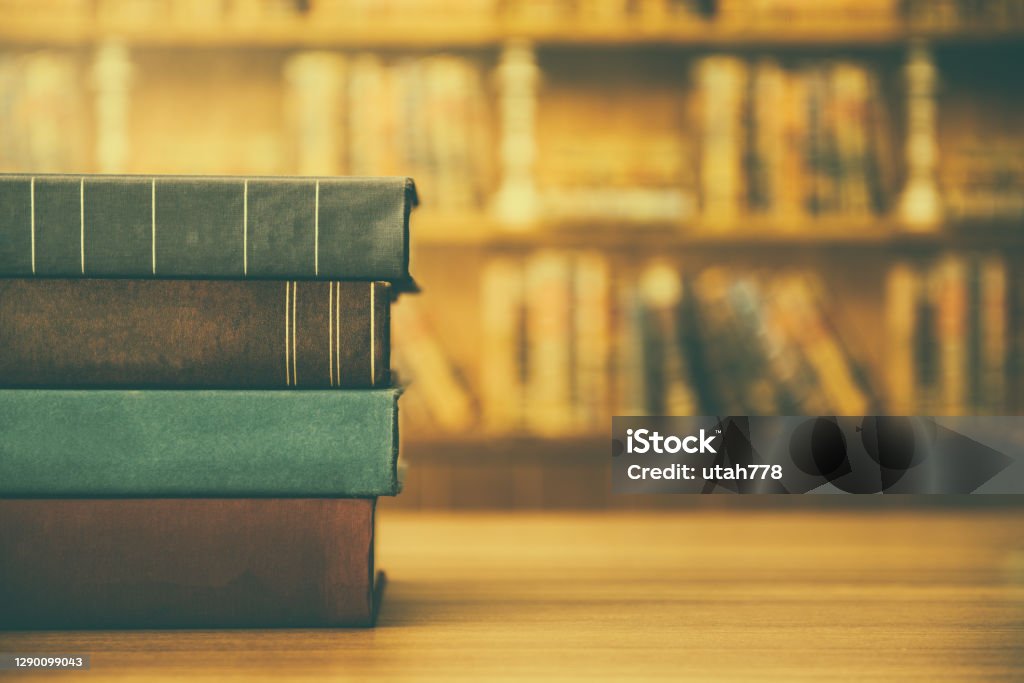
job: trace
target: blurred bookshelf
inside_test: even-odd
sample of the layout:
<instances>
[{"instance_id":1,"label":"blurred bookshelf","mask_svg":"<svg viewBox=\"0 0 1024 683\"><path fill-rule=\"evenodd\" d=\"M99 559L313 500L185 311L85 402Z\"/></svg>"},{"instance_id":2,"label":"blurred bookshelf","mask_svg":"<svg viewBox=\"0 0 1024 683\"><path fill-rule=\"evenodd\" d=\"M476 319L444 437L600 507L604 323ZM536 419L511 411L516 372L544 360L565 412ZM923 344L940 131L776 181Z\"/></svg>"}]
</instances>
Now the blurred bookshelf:
<instances>
[{"instance_id":1,"label":"blurred bookshelf","mask_svg":"<svg viewBox=\"0 0 1024 683\"><path fill-rule=\"evenodd\" d=\"M1024 0L759 0L462 0L0 0L0 171L279 175L409 175L417 179L423 205L413 217L412 269L424 293L394 306L394 366L408 388L401 407L411 481L482 477L479 462L447 452L534 453L511 479L536 477L531 467L603 457L611 414L682 412L709 414L900 412L1019 414L1024 407L1024 150L1024 73ZM586 477L605 476L593 462Z\"/></svg>"}]
</instances>

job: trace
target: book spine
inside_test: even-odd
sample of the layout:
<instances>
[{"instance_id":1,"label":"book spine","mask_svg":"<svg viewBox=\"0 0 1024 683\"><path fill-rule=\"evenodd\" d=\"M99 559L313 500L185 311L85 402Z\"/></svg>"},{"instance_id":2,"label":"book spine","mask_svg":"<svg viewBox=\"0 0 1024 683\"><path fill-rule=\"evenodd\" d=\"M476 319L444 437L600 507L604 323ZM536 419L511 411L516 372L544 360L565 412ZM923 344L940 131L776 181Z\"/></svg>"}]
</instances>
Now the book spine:
<instances>
[{"instance_id":1,"label":"book spine","mask_svg":"<svg viewBox=\"0 0 1024 683\"><path fill-rule=\"evenodd\" d=\"M872 401L858 380L853 360L841 345L837 333L829 324L814 293L814 285L802 276L793 276L783 286L785 300L802 312L803 333L798 335L797 340L808 361L815 369L824 394L837 415L866 415Z\"/></svg>"},{"instance_id":2,"label":"book spine","mask_svg":"<svg viewBox=\"0 0 1024 683\"><path fill-rule=\"evenodd\" d=\"M967 398L966 403L970 414L984 414L985 400L982 385L983 365L982 352L983 338L982 285L979 258L969 258L966 263L966 306L965 337Z\"/></svg>"},{"instance_id":3,"label":"book spine","mask_svg":"<svg viewBox=\"0 0 1024 683\"><path fill-rule=\"evenodd\" d=\"M802 353L796 340L791 334L791 330L800 330L801 324L793 319L797 312L779 303L775 285L770 284L761 300L763 308L763 333L768 360L787 397L792 403L792 414L821 415L829 413L828 403L813 368Z\"/></svg>"},{"instance_id":4,"label":"book spine","mask_svg":"<svg viewBox=\"0 0 1024 683\"><path fill-rule=\"evenodd\" d=\"M1008 304L1009 326L1009 351L1007 360L1009 365L1008 378L1010 386L1008 388L1011 392L1011 414L1024 414L1024 272L1015 264L1009 271L1008 293L1010 300Z\"/></svg>"},{"instance_id":5,"label":"book spine","mask_svg":"<svg viewBox=\"0 0 1024 683\"><path fill-rule=\"evenodd\" d=\"M983 407L988 415L1006 415L1009 407L1007 387L1007 277L1005 264L1001 257L991 256L983 259L979 265L983 291L982 316L983 361L981 365L981 385L985 399Z\"/></svg>"},{"instance_id":6,"label":"book spine","mask_svg":"<svg viewBox=\"0 0 1024 683\"><path fill-rule=\"evenodd\" d=\"M700 114L699 125L703 138L700 156L699 183L704 220L715 229L730 229L730 221L739 216L746 204L744 200L746 193L743 178L744 158L743 107L748 77L747 65L740 58L721 56L704 57L697 63L695 76L700 92Z\"/></svg>"},{"instance_id":7,"label":"book spine","mask_svg":"<svg viewBox=\"0 0 1024 683\"><path fill-rule=\"evenodd\" d=\"M525 280L527 315L527 346L528 368L526 384L526 426L532 433L551 436L563 435L573 431L571 386L574 369L572 363L572 322L570 310L572 279L570 255L564 252L544 250L532 255L526 265Z\"/></svg>"},{"instance_id":8,"label":"book spine","mask_svg":"<svg viewBox=\"0 0 1024 683\"><path fill-rule=\"evenodd\" d=\"M784 174L784 159L786 144L784 127L786 113L785 92L786 74L776 60L765 57L757 63L753 72L754 134L755 150L752 156L754 162L750 181L751 189L751 210L763 212L779 212L782 202L782 187L789 180Z\"/></svg>"},{"instance_id":9,"label":"book spine","mask_svg":"<svg viewBox=\"0 0 1024 683\"><path fill-rule=\"evenodd\" d=\"M941 379L942 363L940 340L942 274L935 265L931 264L923 273L923 290L917 304L917 311L914 317L915 325L913 346L914 350L916 390L917 403L915 413L927 415L941 414Z\"/></svg>"},{"instance_id":10,"label":"book spine","mask_svg":"<svg viewBox=\"0 0 1024 683\"><path fill-rule=\"evenodd\" d=\"M810 65L805 72L807 83L807 127L805 134L807 165L810 173L807 200L808 212L812 215L820 215L827 210L834 179L829 173L829 116L826 74L822 65Z\"/></svg>"},{"instance_id":11,"label":"book spine","mask_svg":"<svg viewBox=\"0 0 1024 683\"><path fill-rule=\"evenodd\" d=\"M806 211L805 197L808 191L807 187L810 180L809 165L806 158L804 137L808 126L807 97L807 83L803 72L787 71L784 78L784 98L782 131L783 159L778 187L780 199L778 209L780 215L793 222L798 222L805 217Z\"/></svg>"},{"instance_id":12,"label":"book spine","mask_svg":"<svg viewBox=\"0 0 1024 683\"><path fill-rule=\"evenodd\" d=\"M695 415L699 410L686 353L680 335L682 326L681 311L684 295L684 287L681 275L678 270L666 264L656 263L648 266L640 276L639 288L644 309L644 316L650 327L647 373L653 387L650 404L652 408L652 414L677 415Z\"/></svg>"},{"instance_id":13,"label":"book spine","mask_svg":"<svg viewBox=\"0 0 1024 683\"><path fill-rule=\"evenodd\" d=\"M494 433L513 432L523 428L525 396L525 373L523 348L525 344L525 293L524 270L521 260L512 257L500 256L491 259L484 265L481 276L481 292L482 350L480 372L482 415L485 428Z\"/></svg>"},{"instance_id":14,"label":"book spine","mask_svg":"<svg viewBox=\"0 0 1024 683\"><path fill-rule=\"evenodd\" d=\"M963 415L967 407L968 385L968 354L966 292L966 270L964 260L950 254L937 265L937 275L939 279L938 306L938 333L940 374L939 379L941 400L939 405L943 415Z\"/></svg>"},{"instance_id":15,"label":"book spine","mask_svg":"<svg viewBox=\"0 0 1024 683\"><path fill-rule=\"evenodd\" d=\"M637 286L620 281L616 289L616 311L615 388L614 415L652 415L651 407L647 401L647 371L644 317Z\"/></svg>"},{"instance_id":16,"label":"book spine","mask_svg":"<svg viewBox=\"0 0 1024 683\"><path fill-rule=\"evenodd\" d=\"M710 407L718 414L745 415L750 414L744 390L747 380L741 369L744 361L737 343L736 335L730 326L732 322L730 308L725 296L730 278L722 268L707 268L694 279L693 288L701 340L700 345L703 356L703 363L708 381Z\"/></svg>"},{"instance_id":17,"label":"book spine","mask_svg":"<svg viewBox=\"0 0 1024 683\"><path fill-rule=\"evenodd\" d=\"M276 391L195 390L157 390L153 391L0 389L0 497L363 497L396 494L399 488L397 476L397 389Z\"/></svg>"},{"instance_id":18,"label":"book spine","mask_svg":"<svg viewBox=\"0 0 1024 683\"><path fill-rule=\"evenodd\" d=\"M0 372L0 387L84 387L330 388L366 388L389 383L389 341L390 287L387 283L270 281L230 282L167 280L118 280L14 279L0 281Z\"/></svg>"},{"instance_id":19,"label":"book spine","mask_svg":"<svg viewBox=\"0 0 1024 683\"><path fill-rule=\"evenodd\" d=\"M867 148L866 170L868 179L871 204L873 212L880 215L887 210L889 202L888 196L894 174L890 152L893 147L891 140L891 124L885 104L885 99L878 74L871 72L868 76L869 93L866 112Z\"/></svg>"},{"instance_id":20,"label":"book spine","mask_svg":"<svg viewBox=\"0 0 1024 683\"><path fill-rule=\"evenodd\" d=\"M596 252L582 252L576 256L573 275L573 304L571 312L574 319L574 359L575 367L573 393L578 430L583 433L601 428L610 415L610 398L609 381L611 348L609 310L611 305L609 293L610 285L609 265L605 256Z\"/></svg>"},{"instance_id":21,"label":"book spine","mask_svg":"<svg viewBox=\"0 0 1024 683\"><path fill-rule=\"evenodd\" d=\"M838 165L840 178L839 211L847 215L869 215L872 209L867 172L867 113L870 84L867 70L859 65L840 61L832 67L833 86L835 90L837 117L836 127Z\"/></svg>"},{"instance_id":22,"label":"book spine","mask_svg":"<svg viewBox=\"0 0 1024 683\"><path fill-rule=\"evenodd\" d=\"M765 339L759 287L757 281L751 278L742 278L731 282L727 294L727 301L733 313L737 338L744 342L741 346L746 367L744 371L748 384L746 391L754 414L767 415L784 414L785 390L781 378L775 374L775 369L771 363L770 351Z\"/></svg>"},{"instance_id":23,"label":"book spine","mask_svg":"<svg viewBox=\"0 0 1024 683\"><path fill-rule=\"evenodd\" d=\"M310 279L359 279L395 282L408 280L408 217L417 196L410 180L403 178L289 178L0 175L0 276L83 277Z\"/></svg>"},{"instance_id":24,"label":"book spine","mask_svg":"<svg viewBox=\"0 0 1024 683\"><path fill-rule=\"evenodd\" d=\"M340 175L343 167L345 134L344 117L344 83L347 62L342 55L321 51L304 51L287 58L283 71L287 92L286 102L288 125L294 156L293 166L299 175Z\"/></svg>"},{"instance_id":25,"label":"book spine","mask_svg":"<svg viewBox=\"0 0 1024 683\"><path fill-rule=\"evenodd\" d=\"M370 626L374 618L374 498L364 499L264 499L0 500L0 628L182 628Z\"/></svg>"}]
</instances>

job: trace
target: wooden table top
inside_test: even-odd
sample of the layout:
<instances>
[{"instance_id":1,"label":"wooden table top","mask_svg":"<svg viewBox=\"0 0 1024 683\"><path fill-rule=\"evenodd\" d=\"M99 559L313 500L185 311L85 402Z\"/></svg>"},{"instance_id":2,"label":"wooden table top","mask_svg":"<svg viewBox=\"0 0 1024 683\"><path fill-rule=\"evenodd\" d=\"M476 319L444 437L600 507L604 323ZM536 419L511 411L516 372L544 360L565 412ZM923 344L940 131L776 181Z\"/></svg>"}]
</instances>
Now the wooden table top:
<instances>
[{"instance_id":1,"label":"wooden table top","mask_svg":"<svg viewBox=\"0 0 1024 683\"><path fill-rule=\"evenodd\" d=\"M0 652L56 651L92 654L91 672L43 672L24 680L234 680L469 680L804 680L954 681L1024 680L1024 511L1015 509L925 511L809 511L719 510L652 513L434 514L384 511L379 524L378 560L390 577L378 628L369 630L0 633Z\"/></svg>"}]
</instances>

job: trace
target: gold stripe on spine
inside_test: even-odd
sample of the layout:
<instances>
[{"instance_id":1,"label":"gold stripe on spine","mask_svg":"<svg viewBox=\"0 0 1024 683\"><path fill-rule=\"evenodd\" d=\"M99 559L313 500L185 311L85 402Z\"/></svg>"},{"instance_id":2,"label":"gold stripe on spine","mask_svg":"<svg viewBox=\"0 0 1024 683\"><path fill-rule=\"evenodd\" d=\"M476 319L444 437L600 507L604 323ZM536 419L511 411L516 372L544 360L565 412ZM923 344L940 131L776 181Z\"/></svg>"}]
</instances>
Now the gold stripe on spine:
<instances>
[{"instance_id":1,"label":"gold stripe on spine","mask_svg":"<svg viewBox=\"0 0 1024 683\"><path fill-rule=\"evenodd\" d=\"M341 284L336 282L337 291L337 295L335 299L335 351L336 373L338 380L338 384L340 387L342 380L340 348L341 330L341 308L340 304L341 294Z\"/></svg>"},{"instance_id":2,"label":"gold stripe on spine","mask_svg":"<svg viewBox=\"0 0 1024 683\"><path fill-rule=\"evenodd\" d=\"M80 181L80 259L81 273L85 274L84 231L84 177Z\"/></svg>"},{"instance_id":3,"label":"gold stripe on spine","mask_svg":"<svg viewBox=\"0 0 1024 683\"><path fill-rule=\"evenodd\" d=\"M247 219L248 213L248 180L246 179L243 183L243 274L247 275L248 266L247 257L247 237L248 223Z\"/></svg>"},{"instance_id":4,"label":"gold stripe on spine","mask_svg":"<svg viewBox=\"0 0 1024 683\"><path fill-rule=\"evenodd\" d=\"M34 275L36 271L36 265L35 212L35 177L30 178L30 206L31 254L31 271Z\"/></svg>"},{"instance_id":5,"label":"gold stripe on spine","mask_svg":"<svg viewBox=\"0 0 1024 683\"><path fill-rule=\"evenodd\" d=\"M334 387L334 283L329 281L329 385Z\"/></svg>"},{"instance_id":6,"label":"gold stripe on spine","mask_svg":"<svg viewBox=\"0 0 1024 683\"><path fill-rule=\"evenodd\" d=\"M291 332L292 336L292 381L293 385L297 386L297 353L296 330L297 304L297 282L293 280L292 287L292 321L291 319L292 328Z\"/></svg>"},{"instance_id":7,"label":"gold stripe on spine","mask_svg":"<svg viewBox=\"0 0 1024 683\"><path fill-rule=\"evenodd\" d=\"M320 184L318 180L315 183L315 196L314 229L314 255L315 275L319 276L319 198Z\"/></svg>"},{"instance_id":8,"label":"gold stripe on spine","mask_svg":"<svg viewBox=\"0 0 1024 683\"><path fill-rule=\"evenodd\" d=\"M370 385L373 386L375 382L375 337L376 333L375 326L375 284L371 282L369 285L370 289L370 347L369 351L370 355Z\"/></svg>"},{"instance_id":9,"label":"gold stripe on spine","mask_svg":"<svg viewBox=\"0 0 1024 683\"><path fill-rule=\"evenodd\" d=\"M290 359L290 312L291 308L290 295L290 283L286 281L285 322L285 356L286 378L286 386L291 386L291 375L290 370L291 366Z\"/></svg>"},{"instance_id":10,"label":"gold stripe on spine","mask_svg":"<svg viewBox=\"0 0 1024 683\"><path fill-rule=\"evenodd\" d=\"M156 190L155 183L155 179L151 179L151 244L152 266L152 273L156 275L156 217L155 196Z\"/></svg>"}]
</instances>

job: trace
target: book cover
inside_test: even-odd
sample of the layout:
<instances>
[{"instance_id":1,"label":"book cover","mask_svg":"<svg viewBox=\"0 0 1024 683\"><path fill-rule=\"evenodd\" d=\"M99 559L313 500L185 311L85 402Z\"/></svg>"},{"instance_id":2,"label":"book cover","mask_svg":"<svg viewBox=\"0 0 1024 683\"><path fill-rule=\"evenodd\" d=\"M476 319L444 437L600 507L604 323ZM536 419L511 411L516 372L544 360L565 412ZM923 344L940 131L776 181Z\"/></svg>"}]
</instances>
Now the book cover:
<instances>
[{"instance_id":1,"label":"book cover","mask_svg":"<svg viewBox=\"0 0 1024 683\"><path fill-rule=\"evenodd\" d=\"M0 389L0 497L362 497L397 494L399 487L397 475L397 389L271 391L257 390L58 390Z\"/></svg>"},{"instance_id":2,"label":"book cover","mask_svg":"<svg viewBox=\"0 0 1024 683\"><path fill-rule=\"evenodd\" d=\"M408 220L418 197L411 179L398 177L376 178L316 178L63 175L0 175L0 276L279 279L359 279L411 284L408 269Z\"/></svg>"},{"instance_id":3,"label":"book cover","mask_svg":"<svg viewBox=\"0 0 1024 683\"><path fill-rule=\"evenodd\" d=\"M374 498L360 499L250 499L0 500L0 629L150 628L213 628L371 626L375 618L374 573Z\"/></svg>"},{"instance_id":4,"label":"book cover","mask_svg":"<svg viewBox=\"0 0 1024 683\"><path fill-rule=\"evenodd\" d=\"M386 283L354 282L41 279L0 279L0 387L188 388L365 388L389 384L389 339L390 285Z\"/></svg>"}]
</instances>

